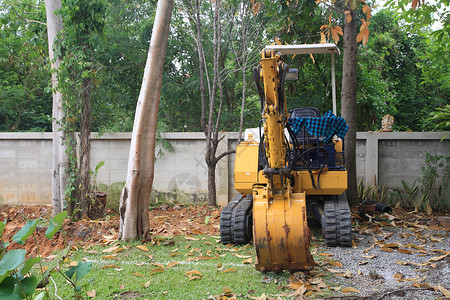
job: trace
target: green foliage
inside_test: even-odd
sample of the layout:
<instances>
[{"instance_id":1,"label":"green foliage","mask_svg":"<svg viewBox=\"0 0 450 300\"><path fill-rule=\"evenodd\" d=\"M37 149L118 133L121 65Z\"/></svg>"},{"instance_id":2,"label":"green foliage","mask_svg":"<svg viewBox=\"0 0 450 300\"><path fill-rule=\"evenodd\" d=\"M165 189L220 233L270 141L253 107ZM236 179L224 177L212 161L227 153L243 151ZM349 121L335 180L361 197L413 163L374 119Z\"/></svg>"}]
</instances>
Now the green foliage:
<instances>
[{"instance_id":1,"label":"green foliage","mask_svg":"<svg viewBox=\"0 0 450 300\"><path fill-rule=\"evenodd\" d=\"M450 104L445 105L447 106L435 108L435 111L434 111L430 113L430 117L429 119L434 121L437 122L435 129L441 130L448 131L450 130ZM442 140L446 138L449 135L447 135L442 138Z\"/></svg>"},{"instance_id":2,"label":"green foliage","mask_svg":"<svg viewBox=\"0 0 450 300\"><path fill-rule=\"evenodd\" d=\"M439 209L446 209L447 207L446 199L447 195L446 193L450 184L450 156L436 155L431 155L426 153L425 163L422 167L421 191L423 195L422 200L423 207L425 210L429 206ZM437 192L433 192L433 188L437 187ZM441 183L437 182L440 177L441 179Z\"/></svg>"},{"instance_id":3,"label":"green foliage","mask_svg":"<svg viewBox=\"0 0 450 300\"><path fill-rule=\"evenodd\" d=\"M444 99L449 99L449 90L442 89L439 85L422 81L422 71L417 63L424 61L422 55L428 46L425 37L417 35L409 35L408 31L398 25L392 12L383 9L371 18L371 34L367 47L361 48L358 60L358 73L359 77L358 92L358 130L378 130L381 126L381 118L386 114L392 114L395 118L394 129L420 131L432 129L432 124L427 118L430 111L436 106L440 106Z\"/></svg>"},{"instance_id":4,"label":"green foliage","mask_svg":"<svg viewBox=\"0 0 450 300\"><path fill-rule=\"evenodd\" d=\"M43 299L44 295L48 299L52 299L45 286L45 292L35 295L38 284L38 276L33 272L33 268L37 263L41 264L42 259L39 255L39 248L37 244L37 256L33 257L34 251L29 253L24 249L17 249L8 251L2 246L0 266L0 299ZM40 274L42 278L40 282L48 282L48 278L52 276L53 270L62 275L73 287L75 297L80 298L84 298L80 292L82 288L86 288L91 281L80 286L78 283L92 268L92 262L87 263L81 262L76 266L73 266L64 272L62 269L62 264L67 254L66 252L58 262L56 266L49 267L45 273L41 270ZM30 220L13 236L12 241L22 244L26 241L29 236L33 235L39 220ZM67 212L63 212L52 218L49 222L49 226L46 232L47 238L52 239L55 234L62 228L64 219L67 215ZM26 255L31 258L25 260ZM42 264L39 269L42 269Z\"/></svg>"},{"instance_id":5,"label":"green foliage","mask_svg":"<svg viewBox=\"0 0 450 300\"><path fill-rule=\"evenodd\" d=\"M45 9L42 1L24 0L26 1L15 1L9 5L3 5L0 14L0 131L51 131L51 92L47 89L49 82L49 74L46 68L47 44L46 29L44 25L37 22L45 22ZM30 22L25 21L32 17Z\"/></svg>"},{"instance_id":6,"label":"green foliage","mask_svg":"<svg viewBox=\"0 0 450 300\"><path fill-rule=\"evenodd\" d=\"M388 7L396 12L396 19L404 21L405 26L408 32L422 36L426 39L428 46L425 52L420 56L421 60L418 64L423 72L423 80L428 83L432 83L437 86L446 90L447 92L450 87L450 75L448 71L449 61L450 26L449 21L450 13L449 6L450 0L426 1L398 0L390 0L386 2Z\"/></svg>"}]
</instances>

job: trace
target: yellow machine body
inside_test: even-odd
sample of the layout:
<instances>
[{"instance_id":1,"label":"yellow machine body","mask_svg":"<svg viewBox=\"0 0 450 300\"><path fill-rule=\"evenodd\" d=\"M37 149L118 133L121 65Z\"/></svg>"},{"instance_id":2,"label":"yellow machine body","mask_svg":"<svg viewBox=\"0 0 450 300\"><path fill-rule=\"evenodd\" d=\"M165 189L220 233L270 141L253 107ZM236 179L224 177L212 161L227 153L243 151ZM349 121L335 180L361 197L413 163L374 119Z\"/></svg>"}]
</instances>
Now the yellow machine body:
<instances>
[{"instance_id":1,"label":"yellow machine body","mask_svg":"<svg viewBox=\"0 0 450 300\"><path fill-rule=\"evenodd\" d=\"M310 234L307 223L306 202L307 195L338 195L344 193L347 187L347 171L322 170L316 174L303 170L296 171L288 170L286 158L286 147L292 147L285 137L284 129L289 115L285 104L284 93L281 100L279 91L280 83L279 74L283 65L278 54L272 50L262 50L261 55L260 71L261 81L264 85L264 108L262 116L263 126L264 147L260 147L259 143L251 138L237 146L235 160L235 171L234 175L235 189L242 194L253 195L253 238L257 256L256 269L262 271L275 271L288 270L293 272L299 270L311 270L314 266L314 261L310 253ZM259 166L259 152L262 148L268 164L263 171ZM342 152L342 141L336 140L334 144L336 152ZM320 183L320 187L314 187L310 176Z\"/></svg>"}]
</instances>

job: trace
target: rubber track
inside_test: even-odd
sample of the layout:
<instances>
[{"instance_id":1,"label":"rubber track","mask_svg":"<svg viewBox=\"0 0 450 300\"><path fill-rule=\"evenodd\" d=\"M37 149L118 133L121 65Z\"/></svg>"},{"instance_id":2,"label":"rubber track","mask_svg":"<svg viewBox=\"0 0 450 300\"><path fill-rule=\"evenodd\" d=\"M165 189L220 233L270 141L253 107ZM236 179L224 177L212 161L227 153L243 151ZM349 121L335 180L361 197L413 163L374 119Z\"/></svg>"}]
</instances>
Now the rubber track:
<instances>
[{"instance_id":1,"label":"rubber track","mask_svg":"<svg viewBox=\"0 0 450 300\"><path fill-rule=\"evenodd\" d=\"M221 243L224 244L228 244L233 243L231 227L232 215L233 212L235 207L238 203L243 197L240 193L238 195L234 197L232 201L230 201L222 211L221 213L220 224L220 231Z\"/></svg>"},{"instance_id":2,"label":"rubber track","mask_svg":"<svg viewBox=\"0 0 450 300\"><path fill-rule=\"evenodd\" d=\"M332 247L337 246L338 237L337 236L337 222L338 222L336 214L335 197L327 197L324 202L324 214L322 228L325 241L326 245Z\"/></svg>"},{"instance_id":3,"label":"rubber track","mask_svg":"<svg viewBox=\"0 0 450 300\"><path fill-rule=\"evenodd\" d=\"M337 246L348 247L352 246L351 221L351 212L345 194L337 196L333 196L324 200L324 221L322 227L326 245L331 247Z\"/></svg>"},{"instance_id":4,"label":"rubber track","mask_svg":"<svg viewBox=\"0 0 450 300\"><path fill-rule=\"evenodd\" d=\"M351 213L345 193L344 194L337 196L338 205L339 209L339 216L340 220L339 225L339 243L341 247L352 247L352 242L351 219Z\"/></svg>"},{"instance_id":5,"label":"rubber track","mask_svg":"<svg viewBox=\"0 0 450 300\"><path fill-rule=\"evenodd\" d=\"M234 241L234 244L241 245L247 244L251 241L252 237L252 215L252 208L253 202L252 195L248 195L247 197L239 201L232 214L231 229L232 240Z\"/></svg>"}]
</instances>

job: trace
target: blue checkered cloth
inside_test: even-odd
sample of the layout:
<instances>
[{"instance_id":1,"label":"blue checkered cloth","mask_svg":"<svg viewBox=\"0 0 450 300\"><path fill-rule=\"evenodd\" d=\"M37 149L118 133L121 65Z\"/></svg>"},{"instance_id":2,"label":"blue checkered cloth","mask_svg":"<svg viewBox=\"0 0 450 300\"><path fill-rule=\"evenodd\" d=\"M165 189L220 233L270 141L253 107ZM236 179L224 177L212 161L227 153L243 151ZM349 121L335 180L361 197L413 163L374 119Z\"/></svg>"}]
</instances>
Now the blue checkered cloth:
<instances>
[{"instance_id":1,"label":"blue checkered cloth","mask_svg":"<svg viewBox=\"0 0 450 300\"><path fill-rule=\"evenodd\" d=\"M288 121L288 124L296 135L300 134L304 127L309 134L313 136L320 137L325 137L324 142L329 143L335 134L342 139L344 138L349 128L346 124L346 121L342 117L338 117L333 114L332 111L329 111L321 117L290 118Z\"/></svg>"}]
</instances>

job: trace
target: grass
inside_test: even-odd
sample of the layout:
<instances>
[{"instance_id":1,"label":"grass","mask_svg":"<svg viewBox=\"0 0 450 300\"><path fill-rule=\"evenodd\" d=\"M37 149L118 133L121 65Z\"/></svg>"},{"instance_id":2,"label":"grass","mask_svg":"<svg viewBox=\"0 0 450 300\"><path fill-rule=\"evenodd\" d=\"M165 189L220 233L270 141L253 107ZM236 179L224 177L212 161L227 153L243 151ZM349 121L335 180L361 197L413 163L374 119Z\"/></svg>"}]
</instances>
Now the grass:
<instances>
[{"instance_id":1,"label":"grass","mask_svg":"<svg viewBox=\"0 0 450 300\"><path fill-rule=\"evenodd\" d=\"M130 299L130 296L137 296L141 299L205 299L222 294L229 288L233 293L244 297L248 295L255 297L263 294L270 295L279 294L282 287L286 286L290 274L286 272L278 274L262 274L254 269L254 264L246 264L242 262L250 257L254 263L254 250L251 245L243 246L226 246L218 243L218 237L204 236L187 237L177 236L169 240L161 239L156 239L157 244L146 245L148 252L137 248L141 244L135 243L122 244L117 242L113 244L125 249L114 254L115 259L104 258L113 253L105 253L104 250L110 249L112 245L96 246L88 248L79 248L73 251L70 257L70 261L91 261L93 265L92 269L79 284L95 279L86 289L90 291L95 290L97 299ZM65 282L61 275L55 275L54 279L58 290L58 294L62 299L66 299L73 294L71 286ZM200 278L190 280L185 273L190 271L197 271L201 274ZM54 294L54 285L48 284L50 294ZM167 268L168 263L179 263L172 267ZM193 272L191 277L199 273ZM212 259L203 259L210 256ZM160 272L153 271L164 269Z\"/></svg>"}]
</instances>

